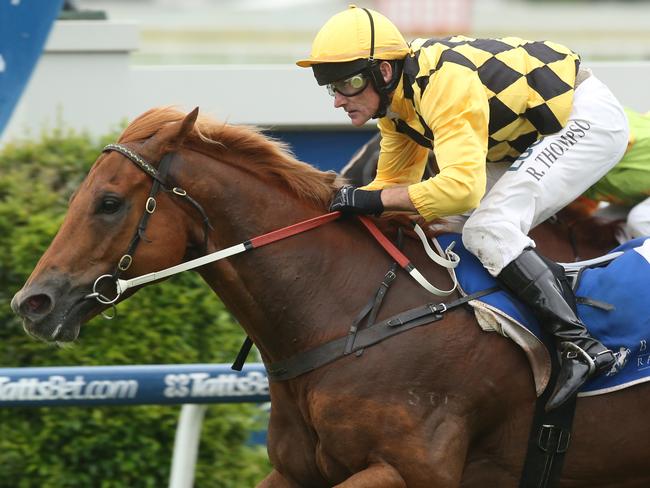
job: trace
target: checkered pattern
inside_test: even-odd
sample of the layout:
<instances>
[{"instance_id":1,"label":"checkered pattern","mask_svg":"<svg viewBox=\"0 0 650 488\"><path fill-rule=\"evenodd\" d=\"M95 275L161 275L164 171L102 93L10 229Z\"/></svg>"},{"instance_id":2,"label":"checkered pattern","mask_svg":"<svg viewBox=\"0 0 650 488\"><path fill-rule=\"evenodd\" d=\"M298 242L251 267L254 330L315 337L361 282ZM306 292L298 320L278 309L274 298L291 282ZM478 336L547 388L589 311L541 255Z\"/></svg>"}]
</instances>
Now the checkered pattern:
<instances>
[{"instance_id":1,"label":"checkered pattern","mask_svg":"<svg viewBox=\"0 0 650 488\"><path fill-rule=\"evenodd\" d=\"M412 102L418 115L423 112L418 108L427 89L436 90L436 78L444 77L450 66L463 66L477 74L487 96L489 107L489 131L487 161L513 161L542 135L555 133L565 125L571 111L576 73L579 65L579 56L563 46L549 41L534 42L512 37L500 39L475 39L462 36L441 39L417 40L412 43L413 54L406 59L404 68L403 95ZM418 125L406 127L404 121L396 122L396 130L405 133L418 144L432 147L432 129L421 116ZM483 96L479 93L470 96Z\"/></svg>"}]
</instances>

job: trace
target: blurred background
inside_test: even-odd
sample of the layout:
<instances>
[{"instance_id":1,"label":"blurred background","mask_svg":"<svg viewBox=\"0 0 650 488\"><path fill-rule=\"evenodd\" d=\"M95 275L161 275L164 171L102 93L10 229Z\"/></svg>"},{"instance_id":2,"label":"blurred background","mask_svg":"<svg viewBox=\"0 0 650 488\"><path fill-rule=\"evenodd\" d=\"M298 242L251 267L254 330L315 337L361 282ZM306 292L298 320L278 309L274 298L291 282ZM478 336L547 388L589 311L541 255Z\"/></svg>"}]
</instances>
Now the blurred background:
<instances>
[{"instance_id":1,"label":"blurred background","mask_svg":"<svg viewBox=\"0 0 650 488\"><path fill-rule=\"evenodd\" d=\"M102 10L113 20L136 20L139 24L139 47L133 56L133 62L145 64L292 63L309 51L314 34L327 18L354 2L342 0L145 0L77 0L73 3L82 9ZM569 46L588 60L650 60L650 3L642 0L615 1L583 0L365 0L360 0L357 5L378 10L395 22L407 39L459 33L477 37L500 37L511 35L532 39L551 39Z\"/></svg>"},{"instance_id":2,"label":"blurred background","mask_svg":"<svg viewBox=\"0 0 650 488\"><path fill-rule=\"evenodd\" d=\"M0 0L0 326L0 367L226 363L232 362L245 335L229 312L196 275L188 273L144 289L120 305L119 314L111 323L97 317L84 327L78 344L63 349L29 339L8 303L20 288L61 224L71 195L107 142L115 141L128 121L154 106L176 105L189 111L198 105L202 112L229 123L253 124L288 143L299 158L323 169L339 170L360 146L377 133L374 123L354 129L343 112L334 109L332 99L315 81L310 70L298 68L293 62L309 53L311 41L322 24L332 15L346 8L349 1L327 0ZM171 405L140 406L0 408L0 488L130 488L167 486L179 408ZM557 41L574 49L625 105L643 113L650 109L650 1L526 0L379 0L356 2L386 14L401 28L407 39L458 34L480 37L516 36ZM269 405L210 405L203 420L198 458L185 486L232 488L255 486L270 470L264 444ZM21 385L0 374L0 402L20 399Z\"/></svg>"},{"instance_id":3,"label":"blurred background","mask_svg":"<svg viewBox=\"0 0 650 488\"><path fill-rule=\"evenodd\" d=\"M310 70L296 67L294 61L307 55L314 35L328 18L348 6L345 0L66 0L59 20L55 22L42 58L0 142L61 124L98 135L154 106L174 104L189 110L199 105L201 111L227 122L257 125L289 143L300 158L323 169L340 169L354 151L374 134L374 121L360 130L352 130L343 110L333 110L331 98L315 83ZM608 84L624 105L645 113L650 107L650 1L518 0L360 0L359 6L374 8L394 20L407 38L444 36L458 33L476 37L518 36L534 40L549 39L568 45Z\"/></svg>"}]
</instances>

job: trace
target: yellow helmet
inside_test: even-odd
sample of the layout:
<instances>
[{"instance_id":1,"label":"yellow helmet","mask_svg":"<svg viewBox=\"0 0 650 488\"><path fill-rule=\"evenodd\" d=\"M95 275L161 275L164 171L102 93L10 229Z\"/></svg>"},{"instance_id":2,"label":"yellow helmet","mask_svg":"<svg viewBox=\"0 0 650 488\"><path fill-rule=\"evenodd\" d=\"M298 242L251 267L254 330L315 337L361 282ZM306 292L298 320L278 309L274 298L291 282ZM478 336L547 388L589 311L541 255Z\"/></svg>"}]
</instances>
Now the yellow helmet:
<instances>
[{"instance_id":1,"label":"yellow helmet","mask_svg":"<svg viewBox=\"0 0 650 488\"><path fill-rule=\"evenodd\" d=\"M296 64L301 67L319 67L314 69L319 84L323 85L360 71L367 65L367 60L393 60L402 59L410 52L410 48L397 28L388 18L375 11L350 5L348 9L331 17L320 30L313 41L310 58L299 60ZM337 66L321 66L334 64Z\"/></svg>"}]
</instances>

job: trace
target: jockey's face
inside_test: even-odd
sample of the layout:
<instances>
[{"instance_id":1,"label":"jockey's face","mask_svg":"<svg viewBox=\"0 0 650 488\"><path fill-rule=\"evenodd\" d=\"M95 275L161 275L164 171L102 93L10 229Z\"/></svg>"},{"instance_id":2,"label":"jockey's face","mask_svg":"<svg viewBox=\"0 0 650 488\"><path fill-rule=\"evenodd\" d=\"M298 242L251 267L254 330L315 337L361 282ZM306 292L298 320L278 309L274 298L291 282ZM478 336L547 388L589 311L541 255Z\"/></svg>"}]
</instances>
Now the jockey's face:
<instances>
[{"instance_id":1,"label":"jockey's face","mask_svg":"<svg viewBox=\"0 0 650 488\"><path fill-rule=\"evenodd\" d=\"M334 106L337 108L343 108L351 119L352 125L359 127L366 123L378 111L380 103L380 97L372 83L368 82L364 89L360 92L351 96L347 96L336 90L330 91L334 96ZM389 82L392 77L392 67L390 63L384 61L379 65L385 82Z\"/></svg>"},{"instance_id":2,"label":"jockey's face","mask_svg":"<svg viewBox=\"0 0 650 488\"><path fill-rule=\"evenodd\" d=\"M370 82L363 91L353 96L346 96L338 92L334 92L334 106L337 108L343 108L351 119L352 125L359 127L366 123L377 111L379 107L380 99L379 95Z\"/></svg>"}]
</instances>

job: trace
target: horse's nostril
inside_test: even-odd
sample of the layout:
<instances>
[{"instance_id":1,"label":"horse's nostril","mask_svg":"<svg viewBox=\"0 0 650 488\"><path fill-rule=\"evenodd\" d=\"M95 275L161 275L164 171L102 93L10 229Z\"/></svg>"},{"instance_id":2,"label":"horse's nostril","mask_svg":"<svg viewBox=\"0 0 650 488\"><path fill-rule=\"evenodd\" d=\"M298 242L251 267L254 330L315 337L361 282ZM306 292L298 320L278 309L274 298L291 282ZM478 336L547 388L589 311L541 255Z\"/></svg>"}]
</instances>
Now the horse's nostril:
<instances>
[{"instance_id":1,"label":"horse's nostril","mask_svg":"<svg viewBox=\"0 0 650 488\"><path fill-rule=\"evenodd\" d=\"M27 317L41 316L47 314L51 310L52 304L51 298L45 294L37 294L26 297L20 305L20 310L23 315Z\"/></svg>"}]
</instances>

